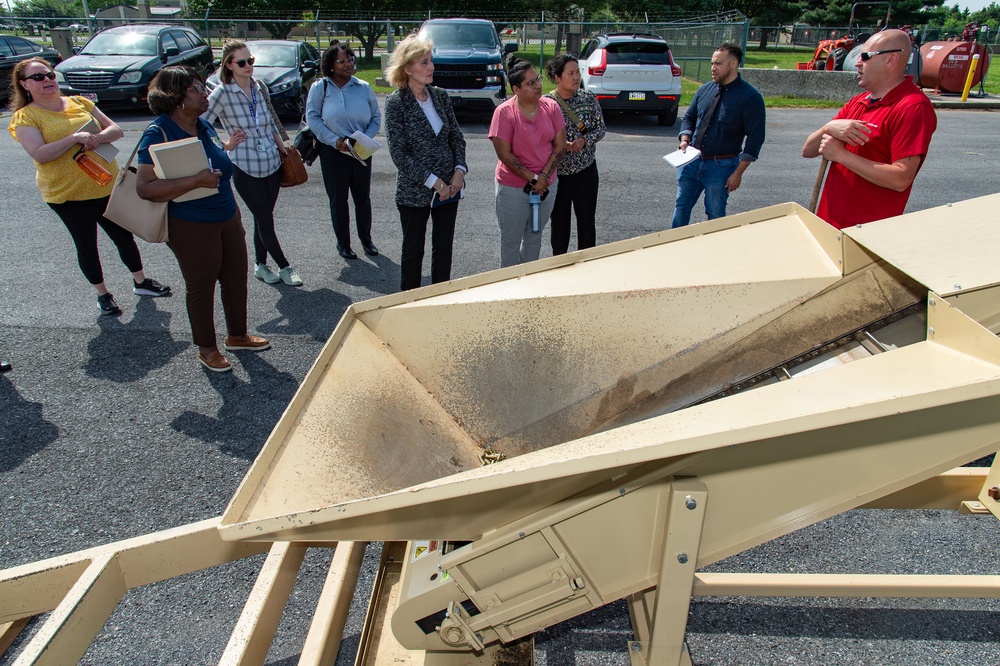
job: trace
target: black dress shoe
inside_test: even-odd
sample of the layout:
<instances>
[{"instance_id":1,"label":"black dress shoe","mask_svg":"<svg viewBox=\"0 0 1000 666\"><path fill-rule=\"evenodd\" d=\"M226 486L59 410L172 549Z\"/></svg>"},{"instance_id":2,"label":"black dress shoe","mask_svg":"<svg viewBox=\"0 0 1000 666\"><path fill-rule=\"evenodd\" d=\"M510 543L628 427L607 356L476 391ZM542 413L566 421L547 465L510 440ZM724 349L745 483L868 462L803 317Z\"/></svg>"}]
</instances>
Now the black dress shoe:
<instances>
[{"instance_id":1,"label":"black dress shoe","mask_svg":"<svg viewBox=\"0 0 1000 666\"><path fill-rule=\"evenodd\" d=\"M362 243L364 250L365 254L369 256L379 256L379 252L377 248L373 243L369 242L370 243Z\"/></svg>"},{"instance_id":2,"label":"black dress shoe","mask_svg":"<svg viewBox=\"0 0 1000 666\"><path fill-rule=\"evenodd\" d=\"M9 371L13 368L12 367L10 363L6 361L0 361L0 373L4 373Z\"/></svg>"},{"instance_id":3,"label":"black dress shoe","mask_svg":"<svg viewBox=\"0 0 1000 666\"><path fill-rule=\"evenodd\" d=\"M343 247L338 244L337 249L341 257L348 259L357 259L358 257L356 253L352 249Z\"/></svg>"}]
</instances>

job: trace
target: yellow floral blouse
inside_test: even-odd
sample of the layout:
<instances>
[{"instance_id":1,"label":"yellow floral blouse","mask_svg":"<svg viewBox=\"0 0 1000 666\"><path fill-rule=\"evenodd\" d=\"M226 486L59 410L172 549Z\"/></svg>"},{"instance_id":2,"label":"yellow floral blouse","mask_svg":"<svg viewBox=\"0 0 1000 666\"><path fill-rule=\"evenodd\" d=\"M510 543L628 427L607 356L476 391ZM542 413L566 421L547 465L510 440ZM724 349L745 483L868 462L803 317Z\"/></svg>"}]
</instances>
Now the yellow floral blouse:
<instances>
[{"instance_id":1,"label":"yellow floral blouse","mask_svg":"<svg viewBox=\"0 0 1000 666\"><path fill-rule=\"evenodd\" d=\"M113 183L103 187L88 176L72 159L79 146L75 146L59 157L46 164L36 163L36 182L43 198L48 203L63 203L67 201L81 201L106 197L110 195ZM38 128L45 142L51 143L77 131L90 120L95 103L83 97L67 97L67 110L57 112L30 105L21 108L13 114L8 129L16 141L16 128L29 126ZM110 163L91 150L88 154L105 167L115 177L118 172L117 163Z\"/></svg>"}]
</instances>

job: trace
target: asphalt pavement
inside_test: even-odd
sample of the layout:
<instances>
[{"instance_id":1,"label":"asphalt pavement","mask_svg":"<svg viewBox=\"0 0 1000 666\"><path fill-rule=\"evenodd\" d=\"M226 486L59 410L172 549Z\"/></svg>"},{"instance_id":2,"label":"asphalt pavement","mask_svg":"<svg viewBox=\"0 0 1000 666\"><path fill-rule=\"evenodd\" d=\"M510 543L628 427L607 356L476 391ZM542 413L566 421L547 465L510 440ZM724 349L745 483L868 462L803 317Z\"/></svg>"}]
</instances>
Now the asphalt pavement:
<instances>
[{"instance_id":1,"label":"asphalt pavement","mask_svg":"<svg viewBox=\"0 0 1000 666\"><path fill-rule=\"evenodd\" d=\"M232 352L233 373L209 373L196 363L177 264L167 247L140 243L147 274L175 288L173 298L151 299L132 296L128 274L105 235L100 240L106 279L124 311L120 317L99 317L95 293L80 274L68 232L38 195L31 160L10 136L0 139L5 194L0 205L0 357L12 361L15 370L0 377L0 569L220 515L348 304L398 290L401 233L393 198L395 170L386 151L375 156L373 177L374 239L383 255L349 262L338 257L318 164L310 169L309 183L282 192L275 212L283 249L306 283L300 289L250 280L249 329L272 339L273 348L262 353ZM1000 664L1000 600L697 599L690 609L689 642L695 664ZM853 511L718 563L712 570L725 571L1000 574L1000 525L994 518L937 511ZM197 664L217 662L262 560L258 558L130 592L84 658L87 664ZM598 243L606 243L662 230L669 224L675 193L675 172L660 157L675 148L677 127L661 128L652 117L609 117L608 134L599 147ZM1000 191L1000 112L938 110L939 126L907 208L911 212ZM786 201L808 203L819 164L799 156L804 137L832 116L832 110L771 110L761 159L749 168L728 209L732 214ZM493 213L494 155L483 116L463 118L470 170L456 230L453 278L486 271L498 266L499 236ZM628 664L629 620L622 602L538 634L537 664ZM321 551L310 555L268 658L271 664L295 663L330 555ZM121 153L126 156L152 117L142 112L110 113L125 130ZM344 645L356 645L360 628L357 611L350 623ZM372 547L363 576L370 581L377 554ZM761 261L782 261L767 248L760 248ZM10 664L21 640L0 662Z\"/></svg>"}]
</instances>

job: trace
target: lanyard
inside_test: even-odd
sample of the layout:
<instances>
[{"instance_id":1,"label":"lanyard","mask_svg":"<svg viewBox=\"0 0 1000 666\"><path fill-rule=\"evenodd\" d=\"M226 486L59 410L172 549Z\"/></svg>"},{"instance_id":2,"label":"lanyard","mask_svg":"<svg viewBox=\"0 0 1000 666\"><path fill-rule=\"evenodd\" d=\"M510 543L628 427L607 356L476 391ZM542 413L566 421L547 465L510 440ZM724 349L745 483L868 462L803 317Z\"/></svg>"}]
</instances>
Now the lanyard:
<instances>
[{"instance_id":1,"label":"lanyard","mask_svg":"<svg viewBox=\"0 0 1000 666\"><path fill-rule=\"evenodd\" d=\"M247 102L248 110L258 130L259 128L259 122L257 112L257 100L256 87L252 78L250 87L252 100ZM243 93L245 98L245 93Z\"/></svg>"}]
</instances>

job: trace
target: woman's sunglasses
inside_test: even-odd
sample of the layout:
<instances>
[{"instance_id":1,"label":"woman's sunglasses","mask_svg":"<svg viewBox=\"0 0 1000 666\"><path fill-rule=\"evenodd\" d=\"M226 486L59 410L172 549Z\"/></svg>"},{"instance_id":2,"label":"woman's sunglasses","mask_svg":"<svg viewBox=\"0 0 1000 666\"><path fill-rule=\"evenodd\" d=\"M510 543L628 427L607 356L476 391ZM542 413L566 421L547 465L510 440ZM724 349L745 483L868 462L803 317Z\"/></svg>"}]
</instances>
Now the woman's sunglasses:
<instances>
[{"instance_id":1,"label":"woman's sunglasses","mask_svg":"<svg viewBox=\"0 0 1000 666\"><path fill-rule=\"evenodd\" d=\"M234 61L234 64L239 67L242 68L248 65L252 66L255 62L255 57L251 57L244 59Z\"/></svg>"},{"instance_id":2,"label":"woman's sunglasses","mask_svg":"<svg viewBox=\"0 0 1000 666\"><path fill-rule=\"evenodd\" d=\"M30 75L26 75L22 80L27 80L29 79L37 82L41 82L46 79L53 80L56 78L56 74L54 71L50 71L46 73L35 73Z\"/></svg>"}]
</instances>

